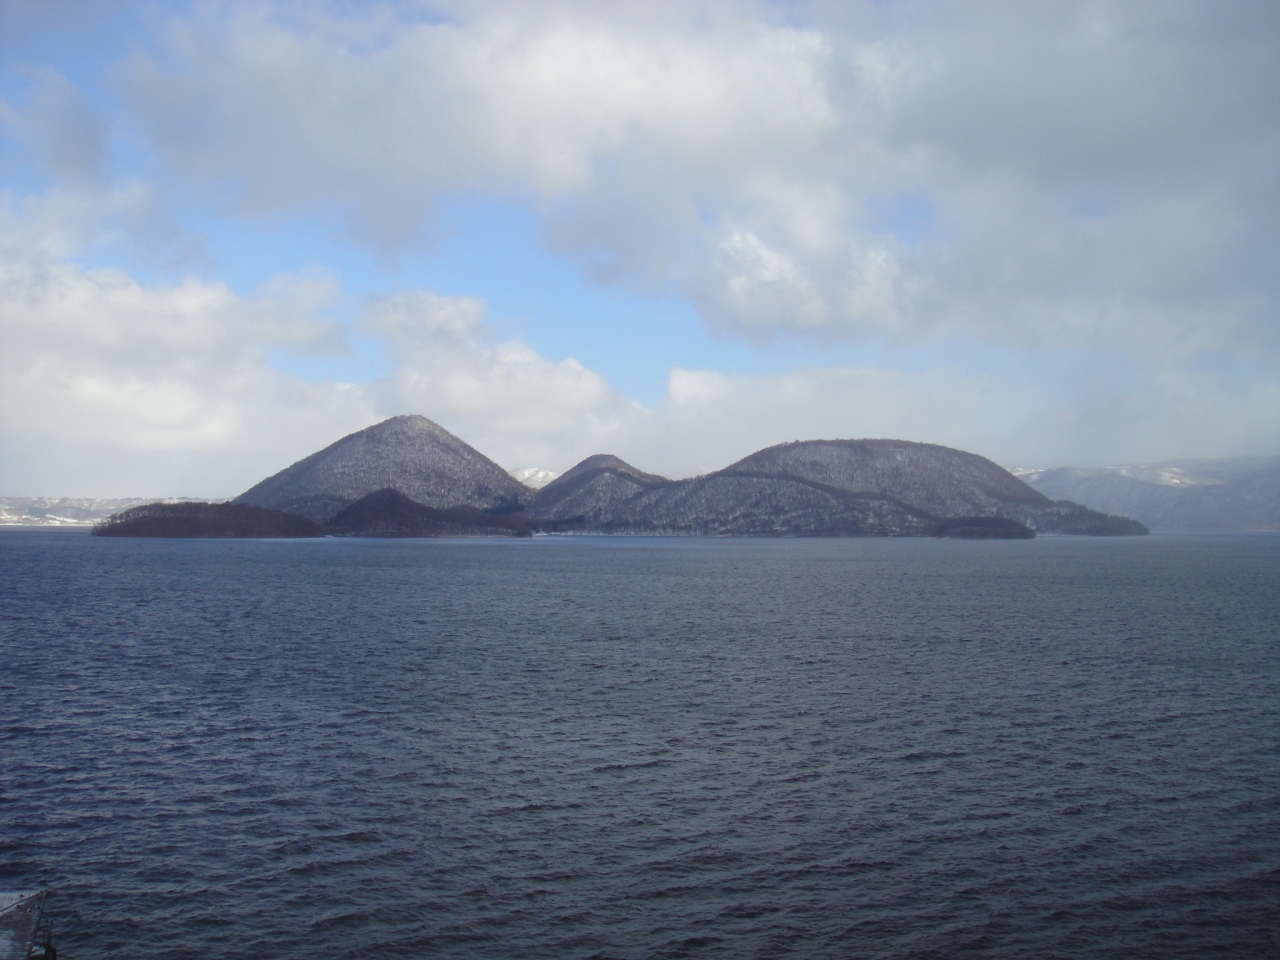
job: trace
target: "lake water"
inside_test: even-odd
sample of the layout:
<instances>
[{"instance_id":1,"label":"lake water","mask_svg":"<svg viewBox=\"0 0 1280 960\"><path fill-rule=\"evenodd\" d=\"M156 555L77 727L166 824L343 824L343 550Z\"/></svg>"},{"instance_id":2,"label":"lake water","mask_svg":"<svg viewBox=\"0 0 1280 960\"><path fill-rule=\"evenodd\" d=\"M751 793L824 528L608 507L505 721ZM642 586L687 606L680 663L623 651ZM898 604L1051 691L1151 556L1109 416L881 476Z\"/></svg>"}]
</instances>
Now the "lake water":
<instances>
[{"instance_id":1,"label":"lake water","mask_svg":"<svg viewBox=\"0 0 1280 960\"><path fill-rule=\"evenodd\" d=\"M964 542L924 540L723 540L540 538L533 541L138 541L92 538L82 531L2 530L0 546L0 888L46 886L63 953L75 958L675 958L1188 958L1280 956L1280 536Z\"/></svg>"}]
</instances>

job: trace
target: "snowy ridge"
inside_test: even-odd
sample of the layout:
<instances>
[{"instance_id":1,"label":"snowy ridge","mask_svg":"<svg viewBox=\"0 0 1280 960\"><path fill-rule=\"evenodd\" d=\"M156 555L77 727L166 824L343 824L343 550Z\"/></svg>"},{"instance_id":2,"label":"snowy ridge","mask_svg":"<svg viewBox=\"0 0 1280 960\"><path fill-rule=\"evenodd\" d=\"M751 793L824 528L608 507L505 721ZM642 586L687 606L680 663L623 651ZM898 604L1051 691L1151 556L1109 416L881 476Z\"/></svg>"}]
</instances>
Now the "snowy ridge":
<instances>
[{"instance_id":1,"label":"snowy ridge","mask_svg":"<svg viewBox=\"0 0 1280 960\"><path fill-rule=\"evenodd\" d=\"M0 498L0 526L89 526L112 515L140 505L158 502L167 503L195 502L195 498L39 498Z\"/></svg>"},{"instance_id":2,"label":"snowy ridge","mask_svg":"<svg viewBox=\"0 0 1280 960\"><path fill-rule=\"evenodd\" d=\"M511 471L511 476L519 482L533 489L540 489L561 476L556 472L536 467L525 467Z\"/></svg>"}]
</instances>

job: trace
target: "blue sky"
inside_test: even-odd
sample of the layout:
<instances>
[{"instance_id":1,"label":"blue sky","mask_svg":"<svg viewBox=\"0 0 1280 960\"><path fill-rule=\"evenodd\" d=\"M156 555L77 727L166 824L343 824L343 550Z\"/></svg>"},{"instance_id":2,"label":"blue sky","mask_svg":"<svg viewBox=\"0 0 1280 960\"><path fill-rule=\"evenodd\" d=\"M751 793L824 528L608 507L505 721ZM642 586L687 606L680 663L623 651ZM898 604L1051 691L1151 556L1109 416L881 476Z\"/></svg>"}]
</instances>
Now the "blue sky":
<instances>
[{"instance_id":1,"label":"blue sky","mask_svg":"<svg viewBox=\"0 0 1280 960\"><path fill-rule=\"evenodd\" d=\"M889 436L959 445L1009 465L1083 465L1280 452L1280 330L1276 310L1280 175L1280 17L1271 3L864 4L672 3L87 3L14 0L0 21L0 495L230 495L345 433L399 412L429 415L505 466L563 470L590 453L614 452L647 469L679 477L716 468L772 442L824 436Z\"/></svg>"}]
</instances>

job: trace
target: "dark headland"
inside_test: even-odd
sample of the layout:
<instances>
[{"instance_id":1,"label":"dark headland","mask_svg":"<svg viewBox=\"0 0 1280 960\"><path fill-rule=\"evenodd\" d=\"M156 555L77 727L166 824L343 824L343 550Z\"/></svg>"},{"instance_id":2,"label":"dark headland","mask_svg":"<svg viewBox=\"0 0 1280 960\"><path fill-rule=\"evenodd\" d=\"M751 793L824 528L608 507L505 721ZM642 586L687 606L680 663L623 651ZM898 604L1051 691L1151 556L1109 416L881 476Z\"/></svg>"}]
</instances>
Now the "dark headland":
<instances>
[{"instance_id":1,"label":"dark headland","mask_svg":"<svg viewBox=\"0 0 1280 960\"><path fill-rule=\"evenodd\" d=\"M767 448L712 474L677 481L640 471L613 455L593 455L538 491L526 487L491 460L424 416L399 416L350 435L258 483L229 504L151 504L118 514L94 528L95 535L156 537L459 536L528 536L534 532L560 533L705 536L928 536L1014 539L1046 534L1106 536L1147 534L1138 521L1099 513L1068 500L1052 500L988 459L940 445L893 440L803 440Z\"/></svg>"}]
</instances>

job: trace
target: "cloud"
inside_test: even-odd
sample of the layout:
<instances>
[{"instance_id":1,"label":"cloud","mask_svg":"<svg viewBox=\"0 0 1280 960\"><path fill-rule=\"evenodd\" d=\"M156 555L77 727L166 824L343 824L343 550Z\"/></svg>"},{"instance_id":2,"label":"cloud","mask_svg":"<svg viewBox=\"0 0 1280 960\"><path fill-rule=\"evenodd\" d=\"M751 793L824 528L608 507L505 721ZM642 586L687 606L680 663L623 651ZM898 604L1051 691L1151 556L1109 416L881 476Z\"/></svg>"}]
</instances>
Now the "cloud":
<instances>
[{"instance_id":1,"label":"cloud","mask_svg":"<svg viewBox=\"0 0 1280 960\"><path fill-rule=\"evenodd\" d=\"M0 48L11 45L15 46L31 34L47 31L90 33L98 27L101 20L116 12L125 5L126 0L6 0L0 7Z\"/></svg>"},{"instance_id":2,"label":"cloud","mask_svg":"<svg viewBox=\"0 0 1280 960\"><path fill-rule=\"evenodd\" d=\"M647 469L679 477L718 468L769 443L812 437L886 436L940 442L1026 465L1088 464L1280 450L1280 325L1276 321L1280 210L1279 16L1274 5L1143 2L781 5L728 0L696 4L474 3L399 5L199 4L162 22L155 42L117 69L114 80L154 154L119 175L110 147L134 129L91 107L63 75L40 71L27 105L0 109L52 185L42 193L0 195L0 479L9 493L231 494L348 432L395 413L425 413L506 466L565 468L590 453L614 452ZM475 193L526 206L540 219L543 241L597 281L683 295L716 333L765 346L783 338L876 343L879 368L821 366L767 375L673 368L665 400L646 410L572 357L550 358L488 326L483 301L405 289L365 301L354 331L385 342L394 370L372 384L310 383L272 367L277 352L341 354L353 329L330 319L351 296L325 271L282 276L253 291L218 283L196 236L178 226L174 203L220 204L252 225L335 215L362 244L391 255L431 238L439 199ZM166 282L87 265L104 249L163 267ZM15 6L17 19L43 30L77 7Z\"/></svg>"},{"instance_id":3,"label":"cloud","mask_svg":"<svg viewBox=\"0 0 1280 960\"><path fill-rule=\"evenodd\" d=\"M557 457L565 450L604 441L641 410L572 358L550 362L519 341L499 339L484 323L482 302L415 291L373 299L360 317L358 332L383 339L396 364L390 375L373 383L307 382L272 367L274 353L341 354L352 330L328 318L344 295L333 279L323 274L279 275L249 295L189 276L173 282L144 284L122 269L87 268L72 261L76 240L92 234L81 221L81 211L56 192L0 212L0 440L0 483L9 493L230 495L347 433L397 413L423 412L510 466Z\"/></svg>"},{"instance_id":4,"label":"cloud","mask_svg":"<svg viewBox=\"0 0 1280 960\"><path fill-rule=\"evenodd\" d=\"M274 369L269 358L275 350L321 353L343 350L350 330L326 318L342 291L324 275L280 276L247 297L197 278L146 286L123 271L85 268L32 247L0 245L0 484L12 495L231 495L351 431L397 413L424 413L508 468L535 464L561 471L591 453L615 452L643 468L677 477L712 471L773 442L822 437L896 437L937 442L1025 465L1152 460L1189 454L1227 455L1280 447L1280 389L1264 369L1182 370L1148 374L1134 367L1097 372L1048 364L1021 371L975 374L935 365L872 369L816 368L765 376L673 368L665 401L649 410L616 393L602 377L573 359L549 360L518 340L502 339L485 323L483 302L412 290L370 300L357 325L359 333L384 340L395 369L370 384L310 383Z\"/></svg>"},{"instance_id":5,"label":"cloud","mask_svg":"<svg viewBox=\"0 0 1280 960\"><path fill-rule=\"evenodd\" d=\"M641 408L615 392L599 374L586 369L574 358L551 362L519 340L499 340L483 322L484 306L481 301L418 291L381 298L371 303L360 322L361 331L383 338L398 365L389 377L367 386L368 395L381 413L425 413L508 466L545 462L617 436L624 425L642 414Z\"/></svg>"},{"instance_id":6,"label":"cloud","mask_svg":"<svg viewBox=\"0 0 1280 960\"><path fill-rule=\"evenodd\" d=\"M158 151L186 179L236 192L238 209L256 214L319 208L340 212L369 243L392 251L422 236L438 196L471 190L531 202L541 213L547 242L600 280L683 291L717 330L758 340L789 336L913 342L950 335L1025 346L1102 345L1158 360L1170 351L1275 349L1276 279L1257 265L1276 258L1280 207L1277 15L1274 6L1099 2L1076 4L813 5L800 21L767 4L454 4L432 21L384 6L369 14L288 16L272 5L229 6L172 25L161 57L138 56L119 73L124 91ZM918 197L930 211L923 231L884 213Z\"/></svg>"},{"instance_id":7,"label":"cloud","mask_svg":"<svg viewBox=\"0 0 1280 960\"><path fill-rule=\"evenodd\" d=\"M105 126L86 104L78 89L59 73L46 73L42 78L32 102L27 109L19 113L10 108L5 111L19 135L27 141L42 165L57 180L78 185L98 185L104 178L107 159Z\"/></svg>"},{"instance_id":8,"label":"cloud","mask_svg":"<svg viewBox=\"0 0 1280 960\"><path fill-rule=\"evenodd\" d=\"M272 348L319 352L343 349L343 335L322 313L337 293L331 281L319 276L280 277L250 297L237 296L223 284L190 279L146 287L122 270L83 268L58 255L59 240L39 242L44 233L65 237L43 205L29 204L35 222L10 209L0 220L0 281L0 434L6 447L23 455L4 457L3 481L11 488L28 489L39 478L55 479L44 467L50 460L61 464L56 483L84 490L96 483L113 486L181 483L203 495L222 493L249 460L255 473L276 444L302 453L320 442L335 428L371 423L372 412L357 392L338 384L310 384L283 377L269 367ZM143 463L159 468L158 476L147 476Z\"/></svg>"},{"instance_id":9,"label":"cloud","mask_svg":"<svg viewBox=\"0 0 1280 960\"><path fill-rule=\"evenodd\" d=\"M105 250L126 254L132 261L159 265L165 269L209 264L202 239L181 228L173 214L167 190L152 181L116 176L107 145L111 131L73 83L54 70L31 71L35 81L30 101L19 108L0 100L0 128L24 144L36 168L50 186L47 190L16 195L0 191L0 212L9 245L61 257Z\"/></svg>"},{"instance_id":10,"label":"cloud","mask_svg":"<svg viewBox=\"0 0 1280 960\"><path fill-rule=\"evenodd\" d=\"M667 401L643 417L627 435L617 435L610 449L644 469L678 477L713 471L765 446L799 439L884 437L933 442L979 453L1005 465L1100 465L1162 460L1193 455L1213 457L1280 449L1280 389L1271 378L1210 372L1165 374L1149 382L1111 381L1072 374L1053 376L983 375L944 369L868 369L822 368L766 376L726 375L713 371L673 370ZM549 465L564 470L572 458Z\"/></svg>"}]
</instances>

